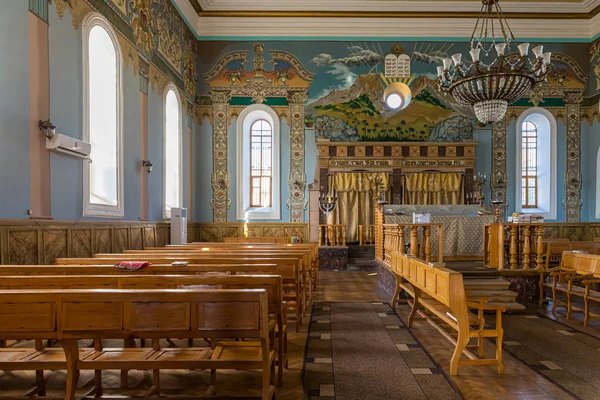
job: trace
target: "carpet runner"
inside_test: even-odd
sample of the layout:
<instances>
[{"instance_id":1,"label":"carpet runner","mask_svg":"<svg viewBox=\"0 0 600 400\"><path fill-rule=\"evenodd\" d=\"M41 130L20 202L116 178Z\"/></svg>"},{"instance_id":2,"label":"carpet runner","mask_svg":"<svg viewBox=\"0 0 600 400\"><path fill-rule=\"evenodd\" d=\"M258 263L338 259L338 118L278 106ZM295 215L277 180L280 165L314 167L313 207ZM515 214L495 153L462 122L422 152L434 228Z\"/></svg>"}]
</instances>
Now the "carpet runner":
<instances>
[{"instance_id":1,"label":"carpet runner","mask_svg":"<svg viewBox=\"0 0 600 400\"><path fill-rule=\"evenodd\" d=\"M339 303L321 302L313 305L304 363L303 376L305 389L308 399L373 400L392 399L415 400L427 399L452 400L462 398L454 386L439 366L410 332L388 304L380 303Z\"/></svg>"}]
</instances>

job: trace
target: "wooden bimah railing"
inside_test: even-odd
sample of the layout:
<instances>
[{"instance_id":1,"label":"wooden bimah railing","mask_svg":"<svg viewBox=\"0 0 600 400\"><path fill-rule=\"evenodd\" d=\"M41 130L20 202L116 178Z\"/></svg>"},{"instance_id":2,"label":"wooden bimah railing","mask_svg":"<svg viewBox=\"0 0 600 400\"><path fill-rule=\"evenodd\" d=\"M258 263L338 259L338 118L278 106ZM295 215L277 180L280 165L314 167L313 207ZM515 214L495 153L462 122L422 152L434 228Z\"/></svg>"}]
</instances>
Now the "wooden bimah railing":
<instances>
[{"instance_id":1,"label":"wooden bimah railing","mask_svg":"<svg viewBox=\"0 0 600 400\"><path fill-rule=\"evenodd\" d=\"M386 264L391 265L392 257L392 253L397 252L401 254L407 253L407 240L408 242L408 254L420 257L427 262L434 261L443 262L443 224L439 223L431 223L429 224L383 224L384 252L383 260ZM432 228L436 229L437 237L437 252L433 255L432 248Z\"/></svg>"},{"instance_id":2,"label":"wooden bimah railing","mask_svg":"<svg viewBox=\"0 0 600 400\"><path fill-rule=\"evenodd\" d=\"M323 224L319 226L319 246L346 246L346 225Z\"/></svg>"},{"instance_id":3,"label":"wooden bimah railing","mask_svg":"<svg viewBox=\"0 0 600 400\"><path fill-rule=\"evenodd\" d=\"M544 266L544 227L546 226L542 223L497 223L484 226L484 264L489 267L500 270L507 268L512 270L519 269L542 269Z\"/></svg>"},{"instance_id":4,"label":"wooden bimah railing","mask_svg":"<svg viewBox=\"0 0 600 400\"><path fill-rule=\"evenodd\" d=\"M374 244L375 242L375 226L373 225L359 225L359 245L362 246L366 244Z\"/></svg>"}]
</instances>

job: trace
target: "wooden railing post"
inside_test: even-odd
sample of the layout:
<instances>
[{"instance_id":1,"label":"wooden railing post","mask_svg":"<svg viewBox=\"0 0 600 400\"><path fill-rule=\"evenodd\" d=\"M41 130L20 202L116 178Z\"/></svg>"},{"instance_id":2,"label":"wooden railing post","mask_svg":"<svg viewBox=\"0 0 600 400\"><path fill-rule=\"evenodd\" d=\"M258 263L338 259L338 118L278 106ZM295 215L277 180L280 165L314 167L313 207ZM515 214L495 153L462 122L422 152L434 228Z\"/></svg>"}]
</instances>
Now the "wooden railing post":
<instances>
[{"instance_id":1,"label":"wooden railing post","mask_svg":"<svg viewBox=\"0 0 600 400\"><path fill-rule=\"evenodd\" d=\"M341 225L342 242L342 246L346 246L346 225Z\"/></svg>"},{"instance_id":2,"label":"wooden railing post","mask_svg":"<svg viewBox=\"0 0 600 400\"><path fill-rule=\"evenodd\" d=\"M430 240L431 232L431 228L430 226L426 226L424 227L425 245L424 243L425 260L426 262L430 262L431 258L431 245Z\"/></svg>"},{"instance_id":3,"label":"wooden railing post","mask_svg":"<svg viewBox=\"0 0 600 400\"><path fill-rule=\"evenodd\" d=\"M528 225L525 225L524 228L523 254L523 269L529 269L530 265L530 255L531 251L530 246L530 228L532 228Z\"/></svg>"},{"instance_id":4,"label":"wooden railing post","mask_svg":"<svg viewBox=\"0 0 600 400\"><path fill-rule=\"evenodd\" d=\"M418 226L412 225L410 227L410 254L416 256L418 256Z\"/></svg>"},{"instance_id":5,"label":"wooden railing post","mask_svg":"<svg viewBox=\"0 0 600 400\"><path fill-rule=\"evenodd\" d=\"M400 254L405 254L405 241L404 237L405 231L404 232L405 226L401 225L400 225L398 229L398 241L399 243L398 250Z\"/></svg>"},{"instance_id":6,"label":"wooden railing post","mask_svg":"<svg viewBox=\"0 0 600 400\"><path fill-rule=\"evenodd\" d=\"M543 258L543 235L544 227L540 225L536 228L537 247L536 251L537 255L536 264L537 264L537 268L540 272L544 267Z\"/></svg>"},{"instance_id":7,"label":"wooden railing post","mask_svg":"<svg viewBox=\"0 0 600 400\"><path fill-rule=\"evenodd\" d=\"M364 225L359 225L359 245L362 246L364 245Z\"/></svg>"},{"instance_id":8,"label":"wooden railing post","mask_svg":"<svg viewBox=\"0 0 600 400\"><path fill-rule=\"evenodd\" d=\"M518 229L517 225L513 224L512 224L510 228L510 247L509 251L510 257L510 269L516 269L517 267L517 235Z\"/></svg>"}]
</instances>

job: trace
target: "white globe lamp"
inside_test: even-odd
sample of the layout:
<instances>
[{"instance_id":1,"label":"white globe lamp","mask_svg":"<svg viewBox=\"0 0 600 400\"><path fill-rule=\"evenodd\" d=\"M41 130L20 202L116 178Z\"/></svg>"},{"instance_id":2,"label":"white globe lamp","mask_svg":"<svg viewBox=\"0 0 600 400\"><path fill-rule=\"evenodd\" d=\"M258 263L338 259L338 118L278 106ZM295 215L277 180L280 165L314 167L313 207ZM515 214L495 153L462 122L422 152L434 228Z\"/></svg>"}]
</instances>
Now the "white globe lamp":
<instances>
[{"instance_id":1,"label":"white globe lamp","mask_svg":"<svg viewBox=\"0 0 600 400\"><path fill-rule=\"evenodd\" d=\"M384 91L383 99L385 104L391 109L400 110L405 109L410 103L412 96L410 88L405 84L401 82L394 82L386 87Z\"/></svg>"}]
</instances>

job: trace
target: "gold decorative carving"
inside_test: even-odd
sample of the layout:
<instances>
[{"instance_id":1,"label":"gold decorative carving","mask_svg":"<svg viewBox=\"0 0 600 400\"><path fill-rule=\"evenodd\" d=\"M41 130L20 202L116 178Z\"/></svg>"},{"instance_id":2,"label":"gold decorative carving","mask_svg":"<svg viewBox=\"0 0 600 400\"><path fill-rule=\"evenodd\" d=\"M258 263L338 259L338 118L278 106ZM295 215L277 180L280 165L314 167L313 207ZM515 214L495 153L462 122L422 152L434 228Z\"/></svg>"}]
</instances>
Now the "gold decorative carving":
<instances>
[{"instance_id":1,"label":"gold decorative carving","mask_svg":"<svg viewBox=\"0 0 600 400\"><path fill-rule=\"evenodd\" d=\"M583 99L583 91L577 91L575 92L565 92L565 96L567 120L567 126L566 141L567 145L566 152L566 168L565 179L566 199L562 202L566 210L567 218L567 222L579 222L582 204L581 197L581 167L580 163L581 151L581 103Z\"/></svg>"},{"instance_id":2,"label":"gold decorative carving","mask_svg":"<svg viewBox=\"0 0 600 400\"><path fill-rule=\"evenodd\" d=\"M228 198L229 178L227 170L227 150L228 104L230 96L230 91L211 91L211 100L213 104L213 116L214 120L213 127L213 167L212 180L213 198L210 203L213 209L213 220L216 222L223 222L227 221L227 211L232 201Z\"/></svg>"},{"instance_id":3,"label":"gold decorative carving","mask_svg":"<svg viewBox=\"0 0 600 400\"><path fill-rule=\"evenodd\" d=\"M149 82L153 90L157 90L158 93L162 95L164 89L168 82L168 78L155 66L152 64L150 64L149 69Z\"/></svg>"},{"instance_id":4,"label":"gold decorative carving","mask_svg":"<svg viewBox=\"0 0 600 400\"><path fill-rule=\"evenodd\" d=\"M71 14L72 18L72 24L75 29L78 29L81 23L88 13L92 12L94 10L83 0L55 0L57 12L61 20L64 16L64 11L68 9Z\"/></svg>"}]
</instances>

